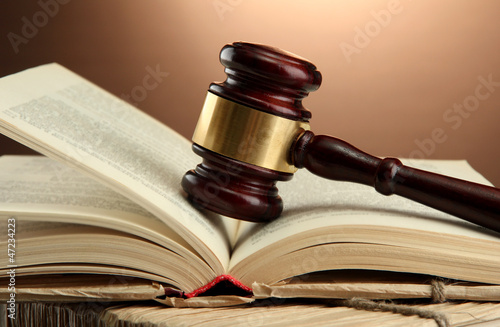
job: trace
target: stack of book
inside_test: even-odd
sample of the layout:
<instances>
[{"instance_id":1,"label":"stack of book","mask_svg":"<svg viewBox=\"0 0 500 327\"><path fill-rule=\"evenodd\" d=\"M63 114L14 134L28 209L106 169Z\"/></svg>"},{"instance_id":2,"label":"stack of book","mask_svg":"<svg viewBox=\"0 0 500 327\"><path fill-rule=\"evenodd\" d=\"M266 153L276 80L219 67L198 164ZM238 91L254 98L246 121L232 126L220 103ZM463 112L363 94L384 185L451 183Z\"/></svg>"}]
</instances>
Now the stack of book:
<instances>
[{"instance_id":1,"label":"stack of book","mask_svg":"<svg viewBox=\"0 0 500 327\"><path fill-rule=\"evenodd\" d=\"M21 307L24 301L152 301L174 307L217 307L247 304L264 299L312 298L317 299L414 299L500 301L500 234L396 196L386 197L365 186L322 180L305 171L297 172L292 181L278 185L286 206L282 217L268 224L243 222L195 208L189 203L179 184L184 173L198 163L199 158L191 152L190 142L171 129L123 101L57 64L48 64L0 79L0 131L45 156L0 156L0 213L3 225L0 249L9 255L0 257L0 297L3 302L12 298L8 273L14 271L15 303ZM412 160L408 165L485 184L490 184L464 161ZM297 307L293 304L266 311L258 306L248 312L268 312L272 320L288 312L317 310L318 304ZM338 314L367 315L351 309L330 306L323 313L318 311L318 321ZM129 310L155 312L156 308L138 306L112 307L105 313L110 317ZM498 306L478 303L469 305L474 316L486 307L497 313ZM439 310L455 310L452 305L433 305ZM216 316L227 310L211 311Z\"/></svg>"}]
</instances>

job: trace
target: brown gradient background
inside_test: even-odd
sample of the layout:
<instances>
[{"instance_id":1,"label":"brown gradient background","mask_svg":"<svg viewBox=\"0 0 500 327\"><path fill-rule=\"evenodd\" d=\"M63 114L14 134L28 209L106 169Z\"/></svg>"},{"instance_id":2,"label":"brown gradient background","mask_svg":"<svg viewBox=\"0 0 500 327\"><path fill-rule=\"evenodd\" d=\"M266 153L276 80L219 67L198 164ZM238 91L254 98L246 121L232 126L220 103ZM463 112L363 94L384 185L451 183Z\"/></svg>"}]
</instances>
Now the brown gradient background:
<instances>
[{"instance_id":1,"label":"brown gradient background","mask_svg":"<svg viewBox=\"0 0 500 327\"><path fill-rule=\"evenodd\" d=\"M450 159L466 159L496 185L500 185L500 128L500 87L496 87L489 97L455 129L442 118L444 113L474 94L480 75L500 83L500 2L496 0L464 0L338 1L172 0L73 0L59 7L57 14L50 18L26 44L20 44L16 54L7 36L9 32L22 35L23 16L30 21L41 8L38 1L10 1L0 3L0 76L44 63L58 62L118 96L130 93L135 86L141 85L148 66L170 74L137 106L190 139L210 81L225 79L223 70L218 61L218 53L224 44L240 40L273 45L298 54L312 61L323 74L323 85L306 99L305 104L313 113L312 126L314 133L330 134L346 140L367 152L381 156L409 157L419 149L416 142L428 139L437 127L444 131L447 140L435 146L425 158ZM358 30L377 25L381 28L371 32L370 42L347 60L340 47L343 42L353 45ZM372 15L386 9L395 2L400 13L390 15L390 23L381 26ZM27 153L27 149L3 137L0 141L0 153Z\"/></svg>"}]
</instances>

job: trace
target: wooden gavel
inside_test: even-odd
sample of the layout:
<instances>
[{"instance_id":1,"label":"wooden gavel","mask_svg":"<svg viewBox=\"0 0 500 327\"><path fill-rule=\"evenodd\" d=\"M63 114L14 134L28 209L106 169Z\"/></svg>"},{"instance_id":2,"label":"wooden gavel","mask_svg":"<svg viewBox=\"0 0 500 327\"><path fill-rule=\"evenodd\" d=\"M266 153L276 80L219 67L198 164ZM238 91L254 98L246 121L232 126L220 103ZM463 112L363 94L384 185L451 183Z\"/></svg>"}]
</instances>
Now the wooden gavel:
<instances>
[{"instance_id":1,"label":"wooden gavel","mask_svg":"<svg viewBox=\"0 0 500 327\"><path fill-rule=\"evenodd\" d=\"M300 57L273 47L256 44L238 42L223 47L220 54L220 61L226 68L227 79L223 82L210 84L206 100L193 136L193 151L203 158L203 162L185 174L182 180L182 186L191 201L196 205L227 216L248 221L263 222L277 218L282 213L283 205L275 182L290 180L297 169L305 167L314 174L330 179L365 184L373 187L380 193L386 195L396 194L496 231L500 231L500 189L404 166L398 159L392 158L379 159L366 153L339 139L328 136L316 136L309 129L310 112L302 106L302 100L312 91L318 89L321 82L321 75L313 64Z\"/></svg>"}]
</instances>

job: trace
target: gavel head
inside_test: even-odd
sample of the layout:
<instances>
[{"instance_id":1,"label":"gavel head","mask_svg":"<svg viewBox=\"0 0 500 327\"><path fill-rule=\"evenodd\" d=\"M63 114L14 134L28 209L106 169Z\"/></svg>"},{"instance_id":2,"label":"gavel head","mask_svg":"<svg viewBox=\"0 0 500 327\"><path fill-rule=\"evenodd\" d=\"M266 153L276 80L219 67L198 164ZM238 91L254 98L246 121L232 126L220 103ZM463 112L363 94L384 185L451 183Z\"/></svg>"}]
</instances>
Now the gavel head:
<instances>
[{"instance_id":1,"label":"gavel head","mask_svg":"<svg viewBox=\"0 0 500 327\"><path fill-rule=\"evenodd\" d=\"M182 180L182 186L191 201L197 206L231 217L249 221L260 222L276 219L282 212L283 204L276 187L276 182L290 180L296 170L291 157L291 150L294 143L304 131L309 129L310 112L302 106L302 100L308 93L317 89L321 82L321 75L314 65L306 60L290 53L272 47L256 44L238 42L223 47L220 54L220 61L225 67L226 78L224 82L211 84L197 125L193 137L193 151L204 159L202 163L185 174Z\"/></svg>"}]
</instances>

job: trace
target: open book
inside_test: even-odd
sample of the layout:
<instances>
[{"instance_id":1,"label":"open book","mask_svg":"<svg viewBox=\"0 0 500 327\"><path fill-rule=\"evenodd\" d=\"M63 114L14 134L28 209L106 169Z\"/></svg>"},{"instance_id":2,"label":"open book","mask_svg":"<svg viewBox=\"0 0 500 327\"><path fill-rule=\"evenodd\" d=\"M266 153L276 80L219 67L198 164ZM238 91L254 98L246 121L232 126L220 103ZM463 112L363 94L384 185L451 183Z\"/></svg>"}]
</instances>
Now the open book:
<instances>
[{"instance_id":1,"label":"open book","mask_svg":"<svg viewBox=\"0 0 500 327\"><path fill-rule=\"evenodd\" d=\"M298 171L291 182L278 184L286 208L279 219L267 224L242 222L194 208L188 201L180 186L182 175L201 161L193 154L188 140L132 106L57 64L48 64L0 79L0 131L46 156L5 156L0 158L0 195L1 235L0 277L13 270L17 279L18 300L43 298L44 290L56 289L56 281L68 280L56 294L74 299L83 294L89 295L94 282L101 295L105 293L99 282L104 276L115 276L115 282L103 282L113 286L112 299L131 299L135 283L116 283L118 276L146 281L151 285L149 296L165 295L159 300L171 305L195 305L206 306L245 302L264 297L353 297L382 298L431 297L430 280L435 276L453 280L446 293L448 298L500 300L500 234L396 196L386 197L365 186L323 180L305 171ZM423 161L408 162L414 166L486 184L486 180L463 161ZM214 285L231 284L230 294L203 297ZM0 296L8 297L7 283L1 283ZM15 243L14 250L5 255L9 243ZM122 291L116 284L128 284Z\"/></svg>"}]
</instances>

